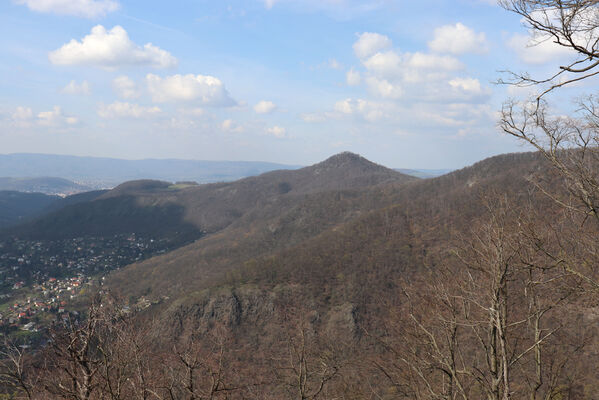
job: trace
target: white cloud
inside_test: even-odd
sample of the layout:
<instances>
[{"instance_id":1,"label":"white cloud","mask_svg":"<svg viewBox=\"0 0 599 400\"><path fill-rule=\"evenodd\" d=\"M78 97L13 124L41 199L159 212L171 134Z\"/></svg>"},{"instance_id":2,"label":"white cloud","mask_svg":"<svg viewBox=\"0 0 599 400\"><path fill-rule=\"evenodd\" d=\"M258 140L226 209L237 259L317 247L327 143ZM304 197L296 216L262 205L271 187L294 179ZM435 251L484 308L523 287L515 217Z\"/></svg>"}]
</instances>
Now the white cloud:
<instances>
[{"instance_id":1,"label":"white cloud","mask_svg":"<svg viewBox=\"0 0 599 400\"><path fill-rule=\"evenodd\" d=\"M61 107L55 105L51 111L45 111L38 113L37 117L39 125L48 126L53 126L74 125L79 122L77 118L72 116L68 116L63 113Z\"/></svg>"},{"instance_id":2,"label":"white cloud","mask_svg":"<svg viewBox=\"0 0 599 400\"><path fill-rule=\"evenodd\" d=\"M11 118L15 121L24 121L29 120L33 118L33 113L32 108L19 106L16 109L11 115Z\"/></svg>"},{"instance_id":3,"label":"white cloud","mask_svg":"<svg viewBox=\"0 0 599 400\"><path fill-rule=\"evenodd\" d=\"M150 66L156 68L169 68L177 65L177 59L168 52L148 43L143 46L139 46L130 40L126 31L120 26L116 26L108 31L101 24L93 27L90 34L85 36L80 42L74 39L48 55L50 62L57 65L88 65L109 68L114 68L126 66Z\"/></svg>"},{"instance_id":4,"label":"white cloud","mask_svg":"<svg viewBox=\"0 0 599 400\"><path fill-rule=\"evenodd\" d=\"M370 73L375 75L379 78L390 80L404 79L408 81L417 82L430 79L429 72L457 71L464 68L464 65L456 58L449 56L443 56L418 52L412 53L399 53L393 50L377 53L368 58L362 60L363 64Z\"/></svg>"},{"instance_id":5,"label":"white cloud","mask_svg":"<svg viewBox=\"0 0 599 400\"><path fill-rule=\"evenodd\" d=\"M482 54L488 52L488 46L485 33L478 33L461 23L453 25L446 25L435 29L433 40L428 43L430 49L435 52L440 53L447 53L457 55L469 53Z\"/></svg>"},{"instance_id":6,"label":"white cloud","mask_svg":"<svg viewBox=\"0 0 599 400\"><path fill-rule=\"evenodd\" d=\"M457 89L467 92L478 94L481 94L483 91L482 87L478 79L470 78L455 78L448 82L451 87Z\"/></svg>"},{"instance_id":7,"label":"white cloud","mask_svg":"<svg viewBox=\"0 0 599 400\"><path fill-rule=\"evenodd\" d=\"M368 87L371 92L383 98L393 99L397 99L401 97L405 93L399 83L392 83L388 80L378 78L374 76L370 76L366 78L366 82Z\"/></svg>"},{"instance_id":8,"label":"white cloud","mask_svg":"<svg viewBox=\"0 0 599 400\"><path fill-rule=\"evenodd\" d=\"M379 52L363 60L364 66L370 71L384 77L398 77L403 69L403 61L401 56L394 51L390 51L382 52L384 53Z\"/></svg>"},{"instance_id":9,"label":"white cloud","mask_svg":"<svg viewBox=\"0 0 599 400\"><path fill-rule=\"evenodd\" d=\"M334 110L339 113L345 115L352 115L357 116L371 122L373 122L381 119L386 116L384 111L385 107L381 104L362 99L347 98L343 100L336 102L334 106Z\"/></svg>"},{"instance_id":10,"label":"white cloud","mask_svg":"<svg viewBox=\"0 0 599 400\"><path fill-rule=\"evenodd\" d=\"M230 97L222 82L217 78L211 76L195 75L191 74L183 75L177 74L163 78L153 74L147 74L146 79L148 90L154 101L159 102L194 101L206 106L223 107L235 105L235 101Z\"/></svg>"},{"instance_id":11,"label":"white cloud","mask_svg":"<svg viewBox=\"0 0 599 400\"><path fill-rule=\"evenodd\" d=\"M572 51L553 42L552 38L534 38L533 36L521 34L514 34L507 42L508 47L515 51L521 60L528 64L543 64L548 62L560 60L573 55Z\"/></svg>"},{"instance_id":12,"label":"white cloud","mask_svg":"<svg viewBox=\"0 0 599 400\"><path fill-rule=\"evenodd\" d=\"M28 107L18 106L15 111L10 114L10 118L8 122L13 126L20 128L25 128L31 126L34 116L32 109Z\"/></svg>"},{"instance_id":13,"label":"white cloud","mask_svg":"<svg viewBox=\"0 0 599 400\"><path fill-rule=\"evenodd\" d=\"M277 107L273 102L269 101L263 101L265 100L258 102L254 107L254 111L259 114L268 114L273 112Z\"/></svg>"},{"instance_id":14,"label":"white cloud","mask_svg":"<svg viewBox=\"0 0 599 400\"><path fill-rule=\"evenodd\" d=\"M277 138L283 138L287 136L287 132L285 128L284 127L276 126L272 126L274 127L267 128L266 133L273 136Z\"/></svg>"},{"instance_id":15,"label":"white cloud","mask_svg":"<svg viewBox=\"0 0 599 400\"><path fill-rule=\"evenodd\" d=\"M110 12L118 10L120 6L118 2L113 0L15 0L16 4L26 5L30 10L38 12L59 14L60 15L69 15L90 18L94 18L103 16Z\"/></svg>"},{"instance_id":16,"label":"white cloud","mask_svg":"<svg viewBox=\"0 0 599 400\"><path fill-rule=\"evenodd\" d=\"M206 112L204 109L197 107L196 108L186 109L179 109L179 111L181 114L194 116L197 117L203 116L207 113Z\"/></svg>"},{"instance_id":17,"label":"white cloud","mask_svg":"<svg viewBox=\"0 0 599 400\"><path fill-rule=\"evenodd\" d=\"M360 84L361 82L361 77L360 72L355 70L352 67L346 74L346 81L349 86L356 86Z\"/></svg>"},{"instance_id":18,"label":"white cloud","mask_svg":"<svg viewBox=\"0 0 599 400\"><path fill-rule=\"evenodd\" d=\"M123 75L113 79L112 84L113 91L120 97L126 99L132 99L137 98L141 96L140 90L134 81L127 76Z\"/></svg>"},{"instance_id":19,"label":"white cloud","mask_svg":"<svg viewBox=\"0 0 599 400\"><path fill-rule=\"evenodd\" d=\"M440 70L453 71L463 69L464 65L456 58L449 56L439 56L439 55L416 52L408 56L407 64L411 67L419 69L427 69Z\"/></svg>"},{"instance_id":20,"label":"white cloud","mask_svg":"<svg viewBox=\"0 0 599 400\"><path fill-rule=\"evenodd\" d=\"M348 73L346 77L347 82L357 84L364 83L369 92L380 99L396 101L406 100L431 103L472 102L482 101L490 95L490 90L483 88L479 81L473 78L464 78L456 77L456 72L465 70L465 66L458 58L451 55L422 52L401 52L395 49L380 50L368 56L359 59L366 71L359 74L352 69ZM371 117L379 114L373 112Z\"/></svg>"},{"instance_id":21,"label":"white cloud","mask_svg":"<svg viewBox=\"0 0 599 400\"><path fill-rule=\"evenodd\" d=\"M155 106L153 107L144 107L137 104L117 101L109 105L100 104L98 111L98 115L103 118L140 118L155 115L161 112L161 109Z\"/></svg>"},{"instance_id":22,"label":"white cloud","mask_svg":"<svg viewBox=\"0 0 599 400\"><path fill-rule=\"evenodd\" d=\"M310 123L325 122L327 118L324 114L320 113L304 113L300 115L300 118L305 122Z\"/></svg>"},{"instance_id":23,"label":"white cloud","mask_svg":"<svg viewBox=\"0 0 599 400\"><path fill-rule=\"evenodd\" d=\"M365 32L358 35L358 40L354 43L353 48L355 53L357 57L361 59L366 58L380 51L392 47L392 42L387 36L376 33L369 32Z\"/></svg>"},{"instance_id":24,"label":"white cloud","mask_svg":"<svg viewBox=\"0 0 599 400\"><path fill-rule=\"evenodd\" d=\"M352 104L353 100L350 98L336 102L334 106L335 111L345 114L350 114L353 112L353 108Z\"/></svg>"},{"instance_id":25,"label":"white cloud","mask_svg":"<svg viewBox=\"0 0 599 400\"><path fill-rule=\"evenodd\" d=\"M65 94L78 95L87 95L91 94L90 84L85 80L80 83L82 84L78 84L73 80L63 88L61 92Z\"/></svg>"},{"instance_id":26,"label":"white cloud","mask_svg":"<svg viewBox=\"0 0 599 400\"><path fill-rule=\"evenodd\" d=\"M324 12L337 17L352 18L362 16L366 13L381 9L389 1L385 0L258 0L268 11L278 4L286 5L288 10L304 13L307 11L312 12Z\"/></svg>"},{"instance_id":27,"label":"white cloud","mask_svg":"<svg viewBox=\"0 0 599 400\"><path fill-rule=\"evenodd\" d=\"M222 130L227 132L234 133L240 133L244 131L243 127L231 119L227 119L222 122L221 127Z\"/></svg>"},{"instance_id":28,"label":"white cloud","mask_svg":"<svg viewBox=\"0 0 599 400\"><path fill-rule=\"evenodd\" d=\"M264 4L267 9L271 9L278 1L279 0L263 0Z\"/></svg>"}]
</instances>

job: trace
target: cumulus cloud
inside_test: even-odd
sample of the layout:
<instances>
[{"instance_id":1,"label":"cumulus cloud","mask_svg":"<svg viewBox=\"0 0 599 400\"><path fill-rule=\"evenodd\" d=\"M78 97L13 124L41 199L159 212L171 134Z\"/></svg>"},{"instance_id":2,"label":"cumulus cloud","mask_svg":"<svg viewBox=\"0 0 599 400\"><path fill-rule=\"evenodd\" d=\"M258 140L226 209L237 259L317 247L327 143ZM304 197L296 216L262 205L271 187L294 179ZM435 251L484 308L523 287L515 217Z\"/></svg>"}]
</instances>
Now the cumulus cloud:
<instances>
[{"instance_id":1,"label":"cumulus cloud","mask_svg":"<svg viewBox=\"0 0 599 400\"><path fill-rule=\"evenodd\" d=\"M382 79L374 76L370 76L365 79L370 92L383 98L394 99L399 99L405 93L399 83L395 82L391 83L388 79Z\"/></svg>"},{"instance_id":2,"label":"cumulus cloud","mask_svg":"<svg viewBox=\"0 0 599 400\"><path fill-rule=\"evenodd\" d=\"M244 131L243 127L231 119L228 119L223 121L221 125L221 129L226 132L235 133L240 133Z\"/></svg>"},{"instance_id":3,"label":"cumulus cloud","mask_svg":"<svg viewBox=\"0 0 599 400\"><path fill-rule=\"evenodd\" d=\"M524 62L528 64L542 64L563 59L573 54L571 50L557 44L549 37L543 38L536 38L532 36L521 34L515 34L509 38L507 42L508 47L515 51L519 58Z\"/></svg>"},{"instance_id":4,"label":"cumulus cloud","mask_svg":"<svg viewBox=\"0 0 599 400\"><path fill-rule=\"evenodd\" d=\"M93 27L90 34L85 36L80 42L74 39L60 48L49 53L49 61L56 65L87 65L108 68L115 68L127 66L148 66L156 68L169 68L177 65L177 59L168 52L149 43L142 46L138 45L131 41L126 31L120 26L116 26L109 30L100 25Z\"/></svg>"},{"instance_id":5,"label":"cumulus cloud","mask_svg":"<svg viewBox=\"0 0 599 400\"><path fill-rule=\"evenodd\" d=\"M54 127L68 125L74 125L79 122L77 118L72 116L68 116L63 113L62 109L58 106L54 106L51 111L45 111L38 113L37 117L39 125L46 126L50 126Z\"/></svg>"},{"instance_id":6,"label":"cumulus cloud","mask_svg":"<svg viewBox=\"0 0 599 400\"><path fill-rule=\"evenodd\" d=\"M15 121L24 121L29 120L33 118L33 113L32 108L19 106L16 109L11 115L11 118Z\"/></svg>"},{"instance_id":7,"label":"cumulus cloud","mask_svg":"<svg viewBox=\"0 0 599 400\"><path fill-rule=\"evenodd\" d=\"M230 97L223 83L217 78L210 76L188 74L184 75L177 74L163 78L153 74L147 74L146 79L148 90L154 101L159 102L166 102L193 101L205 106L222 107L232 106L236 104L234 100Z\"/></svg>"},{"instance_id":8,"label":"cumulus cloud","mask_svg":"<svg viewBox=\"0 0 599 400\"><path fill-rule=\"evenodd\" d=\"M277 108L275 104L273 102L269 101L263 101L265 100L258 102L254 107L254 111L259 114L267 114L271 113Z\"/></svg>"},{"instance_id":9,"label":"cumulus cloud","mask_svg":"<svg viewBox=\"0 0 599 400\"><path fill-rule=\"evenodd\" d=\"M120 6L118 2L113 0L14 0L17 4L26 5L30 10L45 13L52 13L60 15L68 15L89 18L94 18L103 16L110 12L118 10Z\"/></svg>"},{"instance_id":10,"label":"cumulus cloud","mask_svg":"<svg viewBox=\"0 0 599 400\"><path fill-rule=\"evenodd\" d=\"M360 84L361 82L361 75L359 71L357 71L353 68L351 68L346 74L346 81L349 86L356 86Z\"/></svg>"},{"instance_id":11,"label":"cumulus cloud","mask_svg":"<svg viewBox=\"0 0 599 400\"><path fill-rule=\"evenodd\" d=\"M90 84L85 80L79 84L74 80L72 80L63 88L61 92L65 94L78 95L87 95L91 94Z\"/></svg>"},{"instance_id":12,"label":"cumulus cloud","mask_svg":"<svg viewBox=\"0 0 599 400\"><path fill-rule=\"evenodd\" d=\"M434 39L428 43L430 49L435 52L440 53L447 53L456 55L460 55L468 53L481 54L488 52L488 46L485 33L478 33L461 23L453 25L447 25L434 29Z\"/></svg>"},{"instance_id":13,"label":"cumulus cloud","mask_svg":"<svg viewBox=\"0 0 599 400\"><path fill-rule=\"evenodd\" d=\"M465 69L465 65L455 56L448 53L460 53L466 50L466 46L447 50L445 54L430 52L402 52L397 49L390 48L391 42L385 35L382 39L374 34L370 34L367 41L362 34L354 44L354 49L363 49L355 52L364 68L364 72L359 72L353 69L348 72L346 76L347 83L356 85L364 83L369 92L380 99L395 101L405 99L414 102L448 103L453 102L471 102L483 101L485 96L489 97L490 91L482 86L479 81L473 78L462 78L456 75ZM463 28L458 24L452 27L461 32ZM378 43L377 45L365 46L367 42ZM381 113L371 113L371 119ZM473 33L476 40L481 38Z\"/></svg>"},{"instance_id":14,"label":"cumulus cloud","mask_svg":"<svg viewBox=\"0 0 599 400\"><path fill-rule=\"evenodd\" d=\"M392 42L387 36L376 33L369 32L365 32L358 35L358 39L353 46L354 52L358 58L362 59L370 56L380 51L392 47Z\"/></svg>"},{"instance_id":15,"label":"cumulus cloud","mask_svg":"<svg viewBox=\"0 0 599 400\"><path fill-rule=\"evenodd\" d=\"M451 87L457 89L467 92L475 93L479 94L483 92L482 87L478 79L470 78L455 78L448 82Z\"/></svg>"},{"instance_id":16,"label":"cumulus cloud","mask_svg":"<svg viewBox=\"0 0 599 400\"><path fill-rule=\"evenodd\" d=\"M405 92L405 87L412 86L414 90L411 96L423 97L426 93L428 88L434 88L435 84L442 82L447 79L448 74L463 69L464 65L454 57L423 53L399 53L393 50L379 52L363 60L362 63L367 72L364 82L372 93L381 97L391 99L399 99Z\"/></svg>"},{"instance_id":17,"label":"cumulus cloud","mask_svg":"<svg viewBox=\"0 0 599 400\"><path fill-rule=\"evenodd\" d=\"M113 79L112 84L113 91L120 97L126 99L132 99L137 98L141 96L140 90L134 81L127 76L123 75Z\"/></svg>"},{"instance_id":18,"label":"cumulus cloud","mask_svg":"<svg viewBox=\"0 0 599 400\"><path fill-rule=\"evenodd\" d=\"M277 138L282 138L286 137L287 133L286 129L283 127L278 126L274 126L266 129L266 133L273 136Z\"/></svg>"},{"instance_id":19,"label":"cumulus cloud","mask_svg":"<svg viewBox=\"0 0 599 400\"><path fill-rule=\"evenodd\" d=\"M379 52L367 58L362 60L363 65L372 73L381 78L392 80L401 78L413 81L418 81L417 75L426 77L425 73L432 71L456 71L464 68L464 65L457 59L451 56L444 56L419 52L411 53L400 53L393 50L383 52Z\"/></svg>"},{"instance_id":20,"label":"cumulus cloud","mask_svg":"<svg viewBox=\"0 0 599 400\"><path fill-rule=\"evenodd\" d=\"M401 73L403 61L400 55L394 51L388 51L384 52L379 52L363 60L363 65L369 70L381 76L388 77L396 77Z\"/></svg>"},{"instance_id":21,"label":"cumulus cloud","mask_svg":"<svg viewBox=\"0 0 599 400\"><path fill-rule=\"evenodd\" d=\"M34 118L34 114L31 108L27 107L19 106L11 113L10 112L10 117L8 123L13 126L19 128L25 128L31 126Z\"/></svg>"},{"instance_id":22,"label":"cumulus cloud","mask_svg":"<svg viewBox=\"0 0 599 400\"><path fill-rule=\"evenodd\" d=\"M97 112L100 117L105 118L140 118L155 115L161 112L161 109L155 106L153 107L145 107L138 104L117 101L107 105L101 104Z\"/></svg>"},{"instance_id":23,"label":"cumulus cloud","mask_svg":"<svg viewBox=\"0 0 599 400\"><path fill-rule=\"evenodd\" d=\"M358 99L349 98L336 102L333 109L340 114L357 116L366 120L372 122L382 119L385 115L383 105L363 99Z\"/></svg>"},{"instance_id":24,"label":"cumulus cloud","mask_svg":"<svg viewBox=\"0 0 599 400\"><path fill-rule=\"evenodd\" d=\"M418 53L409 54L407 58L407 65L414 68L423 69L428 69L452 71L459 70L464 68L464 64L454 57L448 56L442 56L417 52Z\"/></svg>"}]
</instances>

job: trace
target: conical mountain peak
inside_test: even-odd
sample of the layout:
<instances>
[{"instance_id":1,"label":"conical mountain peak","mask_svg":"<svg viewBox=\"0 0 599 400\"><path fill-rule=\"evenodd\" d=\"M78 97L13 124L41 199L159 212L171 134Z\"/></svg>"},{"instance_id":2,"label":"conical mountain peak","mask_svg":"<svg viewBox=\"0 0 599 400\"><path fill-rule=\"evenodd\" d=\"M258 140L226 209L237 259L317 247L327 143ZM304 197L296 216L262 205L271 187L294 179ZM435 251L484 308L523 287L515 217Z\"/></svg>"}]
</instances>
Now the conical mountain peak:
<instances>
[{"instance_id":1,"label":"conical mountain peak","mask_svg":"<svg viewBox=\"0 0 599 400\"><path fill-rule=\"evenodd\" d=\"M313 166L319 168L359 168L361 169L365 167L370 168L383 169L387 169L384 167L374 163L359 155L351 152L346 151L332 156L325 160Z\"/></svg>"}]
</instances>

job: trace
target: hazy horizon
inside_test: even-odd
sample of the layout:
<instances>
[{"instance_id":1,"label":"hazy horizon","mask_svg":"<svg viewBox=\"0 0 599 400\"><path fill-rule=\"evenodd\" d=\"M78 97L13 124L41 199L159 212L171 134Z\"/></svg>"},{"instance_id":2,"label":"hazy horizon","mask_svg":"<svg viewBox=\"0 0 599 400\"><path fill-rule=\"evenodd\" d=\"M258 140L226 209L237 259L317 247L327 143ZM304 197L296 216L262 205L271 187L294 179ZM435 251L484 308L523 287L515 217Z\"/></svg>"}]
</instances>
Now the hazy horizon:
<instances>
[{"instance_id":1,"label":"hazy horizon","mask_svg":"<svg viewBox=\"0 0 599 400\"><path fill-rule=\"evenodd\" d=\"M376 163L402 168L457 169L496 154L523 150L516 141L497 132L497 113L506 97L523 93L495 83L502 69L544 71L543 63L564 59L568 55L549 42L528 49L529 36L517 16L506 12L490 0L428 1L403 5L384 0L264 0L196 3L132 2L112 0L71 1L13 0L0 4L0 22L9 34L0 39L3 78L0 99L0 139L5 153L38 153L134 159L251 160L308 166L342 150L356 152ZM568 101L577 89L564 96Z\"/></svg>"}]
</instances>

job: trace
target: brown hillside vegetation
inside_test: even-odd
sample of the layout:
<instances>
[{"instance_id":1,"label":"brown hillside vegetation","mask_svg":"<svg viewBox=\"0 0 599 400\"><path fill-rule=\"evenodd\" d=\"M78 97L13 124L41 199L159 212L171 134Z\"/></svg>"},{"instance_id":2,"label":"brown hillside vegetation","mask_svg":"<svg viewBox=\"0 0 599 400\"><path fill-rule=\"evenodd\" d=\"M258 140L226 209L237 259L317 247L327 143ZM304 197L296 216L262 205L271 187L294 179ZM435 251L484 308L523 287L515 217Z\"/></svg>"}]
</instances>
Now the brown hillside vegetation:
<instances>
[{"instance_id":1,"label":"brown hillside vegetation","mask_svg":"<svg viewBox=\"0 0 599 400\"><path fill-rule=\"evenodd\" d=\"M34 359L24 386L49 398L252 398L256 399L409 398L501 398L508 389L514 398L594 398L597 378L586 366L596 364L596 302L588 287L594 278L595 229L555 204L543 191L566 195L560 179L538 153L500 155L436 179L410 181L347 153L302 170L298 176L273 173L232 184L210 199L214 202L233 204L240 188L251 195L242 214L224 227L174 251L116 271L107 280L103 288L126 300L132 309L145 305L133 314L120 314L120 303L101 298L104 310L91 309L87 325L56 326L53 350ZM201 186L172 192L166 184L138 183L120 190L188 196L203 194ZM357 170L359 179L348 176L340 189L327 190L321 176L343 176ZM45 364L66 374L47 376ZM77 343L78 357L68 350L68 343ZM259 195L250 181L269 189ZM91 377L85 370L91 366L98 369ZM85 396L67 394L85 389ZM317 190L307 183L315 177ZM119 395L113 393L119 381Z\"/></svg>"},{"instance_id":2,"label":"brown hillside vegetation","mask_svg":"<svg viewBox=\"0 0 599 400\"><path fill-rule=\"evenodd\" d=\"M314 166L288 171L276 171L230 183L198 185L175 185L165 182L147 180L127 182L89 201L66 206L28 223L4 232L5 235L36 239L64 237L95 236L135 233L153 234L159 236L180 237L181 243L201 237L205 233L214 233L226 227L250 211L267 205L277 198L299 196L331 190L353 189L392 182L404 182L416 179L372 163L352 153L342 153Z\"/></svg>"}]
</instances>

